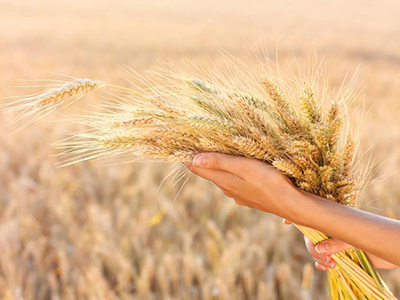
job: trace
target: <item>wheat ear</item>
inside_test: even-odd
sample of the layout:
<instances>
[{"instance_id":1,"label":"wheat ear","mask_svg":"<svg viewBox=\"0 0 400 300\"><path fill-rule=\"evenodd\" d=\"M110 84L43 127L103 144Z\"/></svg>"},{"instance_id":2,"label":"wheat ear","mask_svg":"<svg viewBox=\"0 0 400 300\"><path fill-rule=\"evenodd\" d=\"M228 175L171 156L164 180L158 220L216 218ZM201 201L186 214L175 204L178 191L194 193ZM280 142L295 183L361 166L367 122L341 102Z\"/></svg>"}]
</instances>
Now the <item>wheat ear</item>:
<instances>
[{"instance_id":1,"label":"wheat ear","mask_svg":"<svg viewBox=\"0 0 400 300\"><path fill-rule=\"evenodd\" d=\"M106 86L106 83L96 80L89 79L78 79L68 82L46 91L20 97L18 100L0 106L0 110L4 112L4 113L19 112L19 114L15 120L11 124L15 123L23 119L29 118L29 120L17 130L20 130L32 123L44 117L67 102L71 103L77 100L89 92L102 87Z\"/></svg>"}]
</instances>

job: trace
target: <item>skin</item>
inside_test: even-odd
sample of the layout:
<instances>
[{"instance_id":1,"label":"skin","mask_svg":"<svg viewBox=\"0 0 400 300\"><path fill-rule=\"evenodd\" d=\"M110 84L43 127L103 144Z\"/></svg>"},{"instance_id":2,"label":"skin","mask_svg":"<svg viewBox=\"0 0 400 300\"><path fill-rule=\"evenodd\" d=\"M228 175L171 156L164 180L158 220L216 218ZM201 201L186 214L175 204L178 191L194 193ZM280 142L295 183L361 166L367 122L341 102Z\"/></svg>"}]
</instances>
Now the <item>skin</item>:
<instances>
[{"instance_id":1,"label":"skin","mask_svg":"<svg viewBox=\"0 0 400 300\"><path fill-rule=\"evenodd\" d=\"M311 241L305 238L306 248L316 261L316 268L322 272L335 267L335 263L330 255L347 249L356 248L364 250L375 267L385 269L392 269L400 265L400 221L387 218L341 205L298 189L292 183L285 175L269 164L252 159L215 153L197 154L191 165L186 165L193 173L212 182L223 191L226 196L233 199L238 205L253 208L285 218L284 224L294 223L319 230L333 237L314 246Z\"/></svg>"}]
</instances>

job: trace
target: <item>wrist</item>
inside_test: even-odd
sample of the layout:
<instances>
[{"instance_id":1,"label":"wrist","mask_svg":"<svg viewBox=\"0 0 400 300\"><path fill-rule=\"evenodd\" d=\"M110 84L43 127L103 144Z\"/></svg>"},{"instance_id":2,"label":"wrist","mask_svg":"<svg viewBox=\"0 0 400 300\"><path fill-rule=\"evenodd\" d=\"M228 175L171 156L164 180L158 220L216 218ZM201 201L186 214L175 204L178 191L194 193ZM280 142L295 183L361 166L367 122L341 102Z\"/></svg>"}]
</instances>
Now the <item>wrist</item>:
<instances>
[{"instance_id":1,"label":"wrist","mask_svg":"<svg viewBox=\"0 0 400 300\"><path fill-rule=\"evenodd\" d=\"M313 199L314 195L305 192L297 188L293 188L295 189L290 193L288 193L287 198L284 202L285 204L285 216L282 216L285 218L296 224L306 226L310 226L310 212L314 211L314 203Z\"/></svg>"},{"instance_id":2,"label":"wrist","mask_svg":"<svg viewBox=\"0 0 400 300\"><path fill-rule=\"evenodd\" d=\"M279 196L273 198L276 203L276 207L275 211L269 211L272 213L290 221L296 224L301 221L303 214L302 210L304 205L305 199L302 191L296 187L292 186L291 188L287 189L281 190Z\"/></svg>"}]
</instances>

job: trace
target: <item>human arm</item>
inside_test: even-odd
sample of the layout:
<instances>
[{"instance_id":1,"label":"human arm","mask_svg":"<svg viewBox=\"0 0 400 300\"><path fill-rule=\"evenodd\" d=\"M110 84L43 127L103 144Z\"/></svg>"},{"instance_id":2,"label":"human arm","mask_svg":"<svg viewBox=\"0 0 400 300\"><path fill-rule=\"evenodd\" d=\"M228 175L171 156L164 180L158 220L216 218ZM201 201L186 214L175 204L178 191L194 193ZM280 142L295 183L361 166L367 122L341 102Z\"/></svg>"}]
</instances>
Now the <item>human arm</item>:
<instances>
[{"instance_id":1,"label":"human arm","mask_svg":"<svg viewBox=\"0 0 400 300\"><path fill-rule=\"evenodd\" d=\"M400 265L400 222L359 210L344 206L308 193L296 188L287 177L270 165L256 160L213 153L197 155L192 165L188 166L193 173L211 181L216 185L229 197L234 199L237 204L254 208L277 215L300 225L316 229L398 266Z\"/></svg>"}]
</instances>

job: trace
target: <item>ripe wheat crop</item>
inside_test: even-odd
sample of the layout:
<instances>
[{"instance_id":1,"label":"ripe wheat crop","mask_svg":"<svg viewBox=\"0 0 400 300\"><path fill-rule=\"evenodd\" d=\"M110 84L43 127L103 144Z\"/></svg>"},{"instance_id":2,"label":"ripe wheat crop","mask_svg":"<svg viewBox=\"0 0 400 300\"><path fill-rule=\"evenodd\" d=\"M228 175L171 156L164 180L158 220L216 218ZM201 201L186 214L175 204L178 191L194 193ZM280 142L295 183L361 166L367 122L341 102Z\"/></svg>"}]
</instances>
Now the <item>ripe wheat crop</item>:
<instances>
[{"instance_id":1,"label":"ripe wheat crop","mask_svg":"<svg viewBox=\"0 0 400 300\"><path fill-rule=\"evenodd\" d=\"M270 63L259 63L258 69L233 58L229 59L215 71L193 77L180 70L174 69L161 73L156 73L156 80L143 80L146 86L129 88L89 79L73 79L67 82L55 82L50 90L23 97L2 107L5 112L20 112L15 121L29 118L23 127L76 100L95 89L108 89L110 96L103 113L89 114L76 120L88 126L86 131L74 133L66 139L54 145L64 150L60 153L65 165L85 160L114 156L135 155L138 159L153 158L186 163L191 162L196 153L215 152L252 158L269 163L286 174L298 188L344 205L360 209L363 190L368 183L368 168L363 168L354 160L358 144L357 133L351 130L348 106L360 90L352 78L337 91L331 91L318 65L303 73L286 70ZM349 250L332 256L338 266L329 272L330 293L331 299L395 299L361 250ZM316 243L329 237L313 229L298 226L299 230Z\"/></svg>"}]
</instances>

